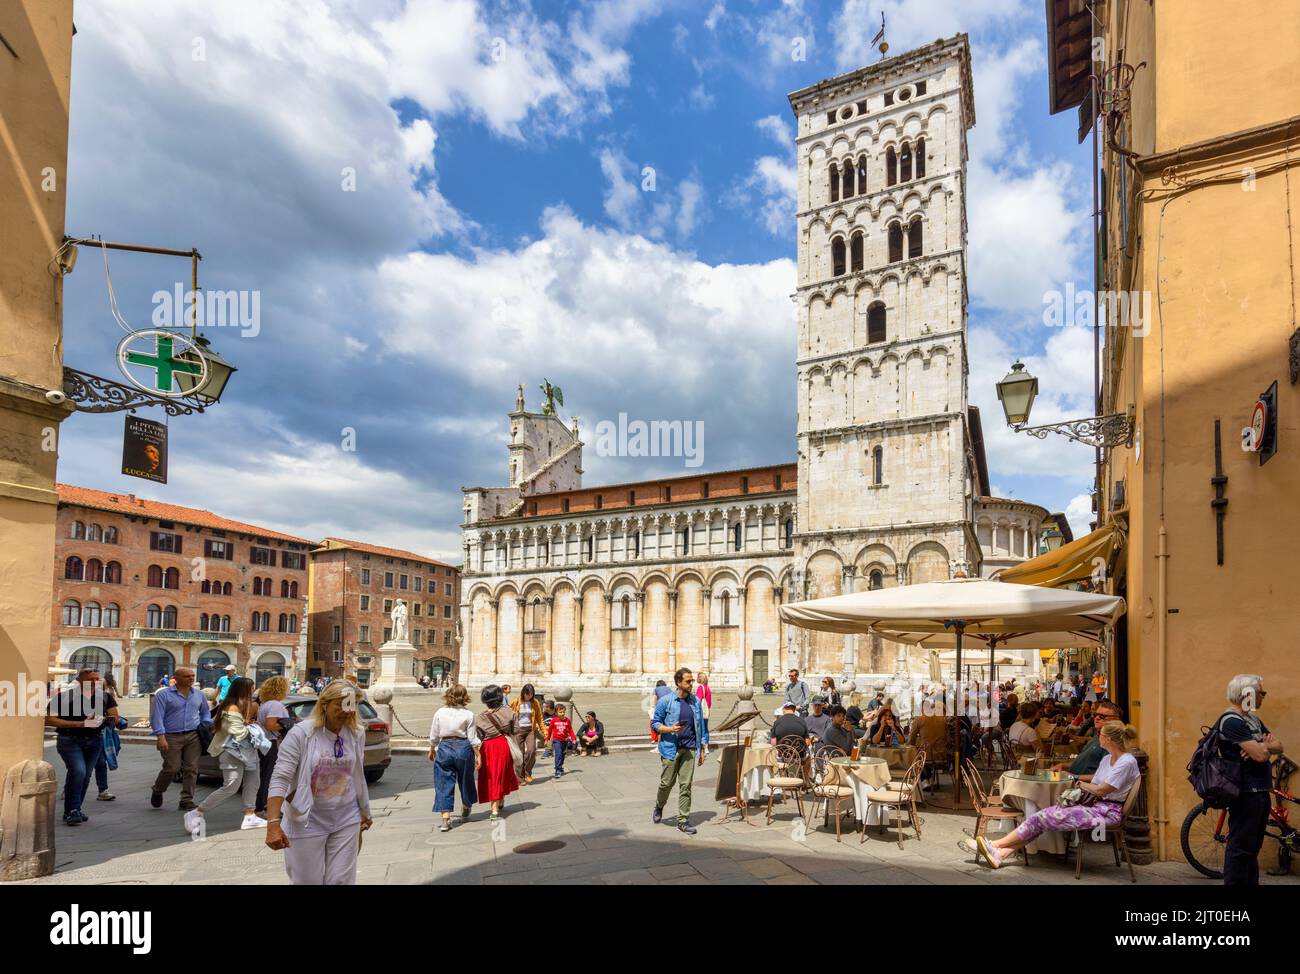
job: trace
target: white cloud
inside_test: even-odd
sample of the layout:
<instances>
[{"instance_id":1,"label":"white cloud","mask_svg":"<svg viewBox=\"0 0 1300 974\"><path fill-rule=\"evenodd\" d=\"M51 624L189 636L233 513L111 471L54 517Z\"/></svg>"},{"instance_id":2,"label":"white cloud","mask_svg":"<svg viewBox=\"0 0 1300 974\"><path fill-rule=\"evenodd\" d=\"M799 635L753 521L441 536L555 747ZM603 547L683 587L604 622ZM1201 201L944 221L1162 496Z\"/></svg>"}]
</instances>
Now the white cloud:
<instances>
[{"instance_id":1,"label":"white cloud","mask_svg":"<svg viewBox=\"0 0 1300 974\"><path fill-rule=\"evenodd\" d=\"M1092 510L1090 494L1081 494L1075 496L1071 499L1064 512L1069 523L1073 534L1076 539L1080 538L1089 533L1091 523L1096 516Z\"/></svg>"},{"instance_id":2,"label":"white cloud","mask_svg":"<svg viewBox=\"0 0 1300 974\"><path fill-rule=\"evenodd\" d=\"M970 33L989 28L1004 28L1023 19L1033 22L1036 5L1018 0L935 0L844 0L835 21L835 59L840 69L851 69L880 59L879 53L870 49L870 41L879 30L883 12L886 24L886 38L894 55L962 31Z\"/></svg>"},{"instance_id":3,"label":"white cloud","mask_svg":"<svg viewBox=\"0 0 1300 974\"><path fill-rule=\"evenodd\" d=\"M604 212L620 229L658 239L664 238L671 227L680 241L690 236L700 215L703 186L696 177L687 177L675 185L653 166L639 168L620 151L604 148L599 155L601 170L608 183L603 200Z\"/></svg>"},{"instance_id":4,"label":"white cloud","mask_svg":"<svg viewBox=\"0 0 1300 974\"><path fill-rule=\"evenodd\" d=\"M755 265L708 265L641 235L589 228L565 210L551 209L543 216L541 237L514 250L476 251L472 259L415 252L384 263L375 295L379 336L390 353L424 359L439 367L451 366L480 386L512 390L516 377L526 374L568 375L592 395L599 385L610 384L627 404L645 391L648 401L668 397L694 403L709 395L722 374L735 387L752 380L792 382L789 341L794 313L788 297L795 276L792 262L783 259ZM454 344L458 352L450 362L443 352Z\"/></svg>"},{"instance_id":5,"label":"white cloud","mask_svg":"<svg viewBox=\"0 0 1300 974\"><path fill-rule=\"evenodd\" d=\"M737 203L752 210L760 223L774 236L787 238L793 229L797 199L797 171L794 159L794 137L790 125L780 116L770 115L756 121L756 128L787 150L784 158L766 154L755 161L752 172L740 183L738 189L732 195Z\"/></svg>"},{"instance_id":6,"label":"white cloud","mask_svg":"<svg viewBox=\"0 0 1300 974\"><path fill-rule=\"evenodd\" d=\"M759 119L756 124L760 131L782 147L793 150L794 140L792 126L787 118L774 114Z\"/></svg>"},{"instance_id":7,"label":"white cloud","mask_svg":"<svg viewBox=\"0 0 1300 974\"><path fill-rule=\"evenodd\" d=\"M708 30L713 31L726 12L725 4L722 0L718 0L711 8L704 21L704 25Z\"/></svg>"},{"instance_id":8,"label":"white cloud","mask_svg":"<svg viewBox=\"0 0 1300 974\"><path fill-rule=\"evenodd\" d=\"M804 10L804 0L781 0L780 5L759 20L755 40L764 53L769 70L787 68L798 63L795 59L796 48L801 49L805 59L812 59L815 39L815 29L812 17Z\"/></svg>"}]
</instances>

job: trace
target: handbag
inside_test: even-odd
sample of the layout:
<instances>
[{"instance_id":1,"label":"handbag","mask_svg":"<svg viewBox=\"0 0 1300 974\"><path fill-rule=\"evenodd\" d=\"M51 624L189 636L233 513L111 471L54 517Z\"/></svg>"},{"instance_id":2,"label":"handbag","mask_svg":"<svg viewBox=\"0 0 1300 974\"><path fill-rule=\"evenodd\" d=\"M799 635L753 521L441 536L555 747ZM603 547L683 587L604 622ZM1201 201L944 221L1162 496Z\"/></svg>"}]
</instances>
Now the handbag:
<instances>
[{"instance_id":1,"label":"handbag","mask_svg":"<svg viewBox=\"0 0 1300 974\"><path fill-rule=\"evenodd\" d=\"M497 721L494 713L489 712L487 716L501 736L505 738L511 754L514 767L517 777L522 777L523 773L524 758L522 750L518 742L513 735L508 734Z\"/></svg>"},{"instance_id":2,"label":"handbag","mask_svg":"<svg viewBox=\"0 0 1300 974\"><path fill-rule=\"evenodd\" d=\"M1074 787L1063 792L1058 800L1058 804L1065 807L1085 807L1095 804L1098 800L1098 796L1079 787Z\"/></svg>"}]
</instances>

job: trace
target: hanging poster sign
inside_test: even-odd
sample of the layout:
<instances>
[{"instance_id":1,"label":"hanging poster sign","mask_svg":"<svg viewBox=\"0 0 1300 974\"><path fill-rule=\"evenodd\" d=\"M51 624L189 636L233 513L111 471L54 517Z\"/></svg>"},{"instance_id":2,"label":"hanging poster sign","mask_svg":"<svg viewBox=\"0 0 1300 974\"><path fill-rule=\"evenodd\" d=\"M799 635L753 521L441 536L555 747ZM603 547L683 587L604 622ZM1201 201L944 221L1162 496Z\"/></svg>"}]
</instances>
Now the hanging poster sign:
<instances>
[{"instance_id":1,"label":"hanging poster sign","mask_svg":"<svg viewBox=\"0 0 1300 974\"><path fill-rule=\"evenodd\" d=\"M126 415L125 420L122 463L122 474L161 483L167 483L167 447L168 429L165 425L133 415Z\"/></svg>"}]
</instances>

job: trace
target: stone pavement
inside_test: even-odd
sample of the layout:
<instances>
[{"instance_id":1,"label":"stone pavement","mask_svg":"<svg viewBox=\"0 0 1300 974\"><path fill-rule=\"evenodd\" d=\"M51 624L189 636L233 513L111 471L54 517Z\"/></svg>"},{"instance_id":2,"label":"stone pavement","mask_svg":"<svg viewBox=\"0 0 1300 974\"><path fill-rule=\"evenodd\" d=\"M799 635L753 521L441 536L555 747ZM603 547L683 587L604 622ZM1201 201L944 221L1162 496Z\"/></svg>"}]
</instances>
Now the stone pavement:
<instances>
[{"instance_id":1,"label":"stone pavement","mask_svg":"<svg viewBox=\"0 0 1300 974\"><path fill-rule=\"evenodd\" d=\"M693 838L649 820L660 765L654 753L631 752L600 757L569 757L569 774L559 781L550 779L550 761L539 760L537 781L509 798L506 817L494 828L481 804L468 822L445 834L435 831L431 764L425 757L399 756L370 794L375 825L365 836L357 879L361 884L672 883L781 884L1074 884L1073 869L1050 857L1036 856L1030 869L1016 864L993 873L958 846L972 816L923 808L922 840L907 833L901 850L893 833L871 832L863 845L852 832L837 845L833 830L798 828L793 802L781 808L771 827L758 812L747 824L733 815L726 823L712 798L717 777L716 751L697 772L692 821L700 830ZM209 814L209 838L197 843L184 833L176 807L180 787L173 784L160 811L148 807L148 788L158 765L154 748L133 744L122 749L120 770L110 775L116 802L96 802L93 783L85 810L92 820L76 829L57 825L56 875L34 882L62 884L286 884L281 854L265 848L262 831L239 832L240 808L234 799ZM1138 867L1139 883L1213 885L1182 862ZM1115 868L1108 849L1094 848L1087 857L1082 883L1128 884L1128 870ZM553 851L529 855L518 848L540 840L563 843ZM50 743L45 750L62 783L64 770ZM1295 880L1261 877L1268 884Z\"/></svg>"}]
</instances>

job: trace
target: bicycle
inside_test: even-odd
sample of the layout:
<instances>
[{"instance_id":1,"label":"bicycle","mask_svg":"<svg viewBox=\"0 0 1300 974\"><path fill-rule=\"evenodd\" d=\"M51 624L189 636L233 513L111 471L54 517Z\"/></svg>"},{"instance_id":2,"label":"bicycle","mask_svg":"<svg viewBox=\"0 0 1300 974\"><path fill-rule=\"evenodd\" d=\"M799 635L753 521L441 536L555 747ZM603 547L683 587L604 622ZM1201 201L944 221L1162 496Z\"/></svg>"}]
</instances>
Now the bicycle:
<instances>
[{"instance_id":1,"label":"bicycle","mask_svg":"<svg viewBox=\"0 0 1300 974\"><path fill-rule=\"evenodd\" d=\"M1209 808L1202 802L1191 809L1183 821L1180 835L1182 851L1189 864L1200 873L1212 879L1223 879L1222 867L1226 851L1228 814L1226 809ZM1278 841L1278 874L1289 873L1293 855L1300 854L1300 830L1289 822L1287 804L1300 805L1300 797L1287 793L1286 788L1291 774L1300 768L1296 763L1283 756L1275 761L1273 768L1274 787L1270 790L1273 800L1264 836Z\"/></svg>"}]
</instances>

